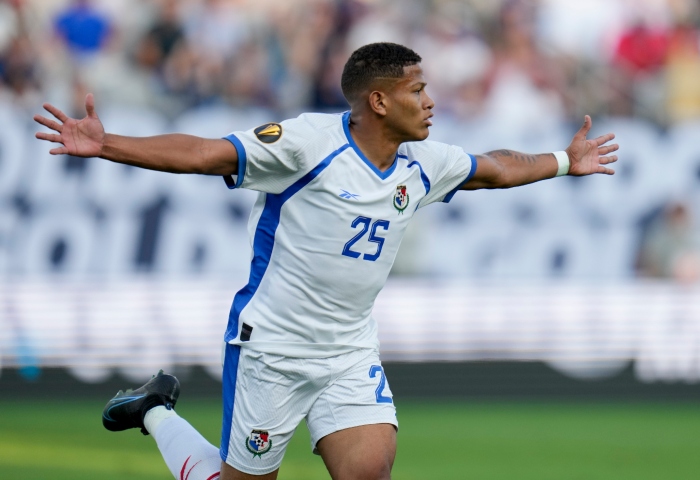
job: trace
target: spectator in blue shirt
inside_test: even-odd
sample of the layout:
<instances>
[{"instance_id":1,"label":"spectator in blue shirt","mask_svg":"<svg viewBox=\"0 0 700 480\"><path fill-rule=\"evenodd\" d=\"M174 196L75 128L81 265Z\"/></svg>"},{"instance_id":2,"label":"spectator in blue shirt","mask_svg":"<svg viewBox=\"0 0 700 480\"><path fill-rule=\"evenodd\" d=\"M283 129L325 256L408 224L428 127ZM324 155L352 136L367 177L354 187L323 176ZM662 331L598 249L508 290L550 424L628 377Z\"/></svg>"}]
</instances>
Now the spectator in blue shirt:
<instances>
[{"instance_id":1,"label":"spectator in blue shirt","mask_svg":"<svg viewBox=\"0 0 700 480\"><path fill-rule=\"evenodd\" d=\"M77 56L91 55L101 50L107 42L110 36L112 28L110 19L96 9L89 0L75 0L72 5L57 15L54 26L57 34L65 43L72 55Z\"/></svg>"}]
</instances>

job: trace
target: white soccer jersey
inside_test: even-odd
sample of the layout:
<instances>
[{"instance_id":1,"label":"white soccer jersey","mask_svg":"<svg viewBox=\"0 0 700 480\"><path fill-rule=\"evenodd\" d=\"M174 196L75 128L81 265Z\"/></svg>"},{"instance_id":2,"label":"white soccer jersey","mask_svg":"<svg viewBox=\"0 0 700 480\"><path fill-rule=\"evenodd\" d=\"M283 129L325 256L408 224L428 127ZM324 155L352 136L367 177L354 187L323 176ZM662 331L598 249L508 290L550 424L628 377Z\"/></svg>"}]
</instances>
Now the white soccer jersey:
<instances>
[{"instance_id":1,"label":"white soccer jersey","mask_svg":"<svg viewBox=\"0 0 700 480\"><path fill-rule=\"evenodd\" d=\"M386 281L408 223L417 209L437 201L449 201L457 189L474 175L477 160L459 147L428 141L406 143L400 146L394 164L384 172L379 171L361 152L349 133L349 113L341 114L305 114L278 124L272 123L244 132L235 132L226 137L238 149L239 169L237 177L224 177L229 188L246 188L260 192L248 222L253 251L249 283L234 297L225 338L231 344L243 344L259 351L295 357L327 357L360 348L378 348L377 326L371 314L375 299Z\"/></svg>"}]
</instances>

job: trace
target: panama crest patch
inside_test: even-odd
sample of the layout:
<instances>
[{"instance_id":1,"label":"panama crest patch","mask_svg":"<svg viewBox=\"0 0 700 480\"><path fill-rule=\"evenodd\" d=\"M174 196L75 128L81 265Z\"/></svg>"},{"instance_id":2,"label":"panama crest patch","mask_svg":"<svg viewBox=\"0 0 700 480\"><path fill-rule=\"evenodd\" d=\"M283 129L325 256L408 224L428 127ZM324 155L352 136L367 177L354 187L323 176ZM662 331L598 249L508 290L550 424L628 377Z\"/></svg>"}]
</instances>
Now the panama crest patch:
<instances>
[{"instance_id":1,"label":"panama crest patch","mask_svg":"<svg viewBox=\"0 0 700 480\"><path fill-rule=\"evenodd\" d=\"M262 142L268 144L274 143L280 139L282 135L283 130L281 125L277 123L267 123L255 129L254 132L257 138Z\"/></svg>"},{"instance_id":2,"label":"panama crest patch","mask_svg":"<svg viewBox=\"0 0 700 480\"><path fill-rule=\"evenodd\" d=\"M406 185L397 185L395 194L393 200L393 204L400 214L406 209L409 203L409 197Z\"/></svg>"},{"instance_id":3,"label":"panama crest patch","mask_svg":"<svg viewBox=\"0 0 700 480\"><path fill-rule=\"evenodd\" d=\"M253 458L262 456L263 454L268 452L272 447L272 443L268 431L260 430L252 430L250 436L246 438L246 448L253 454Z\"/></svg>"}]
</instances>

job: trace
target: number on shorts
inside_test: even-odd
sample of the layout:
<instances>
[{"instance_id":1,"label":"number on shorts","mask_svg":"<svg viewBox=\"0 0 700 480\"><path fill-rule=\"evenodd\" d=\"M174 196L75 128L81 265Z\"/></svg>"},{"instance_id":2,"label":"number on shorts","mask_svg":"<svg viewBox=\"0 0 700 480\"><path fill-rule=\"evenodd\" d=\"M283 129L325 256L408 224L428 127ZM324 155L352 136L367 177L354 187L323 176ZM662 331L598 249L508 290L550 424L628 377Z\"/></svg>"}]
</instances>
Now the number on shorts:
<instances>
[{"instance_id":1,"label":"number on shorts","mask_svg":"<svg viewBox=\"0 0 700 480\"><path fill-rule=\"evenodd\" d=\"M386 378L382 366L378 365L372 365L369 371L369 378L375 378L378 372L380 375L380 379L379 384L375 391L377 403L393 403L392 398L384 396L382 394L386 384Z\"/></svg>"}]
</instances>

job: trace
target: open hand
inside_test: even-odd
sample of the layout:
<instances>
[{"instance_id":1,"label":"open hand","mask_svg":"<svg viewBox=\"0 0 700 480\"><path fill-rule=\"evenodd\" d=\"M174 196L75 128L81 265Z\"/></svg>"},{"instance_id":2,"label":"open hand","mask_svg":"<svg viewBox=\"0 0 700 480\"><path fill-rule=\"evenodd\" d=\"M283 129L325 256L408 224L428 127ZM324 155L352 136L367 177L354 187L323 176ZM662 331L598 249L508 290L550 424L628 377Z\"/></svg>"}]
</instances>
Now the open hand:
<instances>
[{"instance_id":1,"label":"open hand","mask_svg":"<svg viewBox=\"0 0 700 480\"><path fill-rule=\"evenodd\" d=\"M618 150L620 146L616 144L606 145L609 141L614 140L615 136L612 132L587 141L586 137L592 125L591 117L586 114L583 126L580 129L574 136L572 142L566 150L569 157L570 163L568 175L581 176L599 173L612 175L616 172L610 168L604 166L616 162L618 158L616 155L607 155Z\"/></svg>"},{"instance_id":2,"label":"open hand","mask_svg":"<svg viewBox=\"0 0 700 480\"><path fill-rule=\"evenodd\" d=\"M97 157L101 155L104 142L105 133L104 128L94 109L94 98L92 94L88 94L85 101L86 117L80 120L70 118L53 105L47 103L43 104L44 109L51 113L59 122L54 121L40 115L35 115L32 119L58 133L37 132L35 136L39 139L62 144L62 146L51 149L49 153L53 155L65 154L80 157Z\"/></svg>"}]
</instances>

